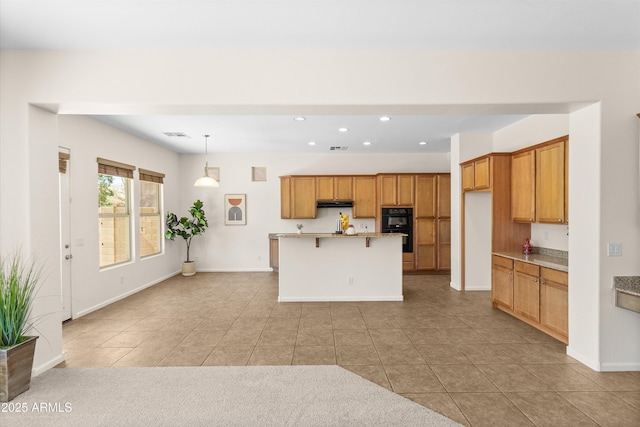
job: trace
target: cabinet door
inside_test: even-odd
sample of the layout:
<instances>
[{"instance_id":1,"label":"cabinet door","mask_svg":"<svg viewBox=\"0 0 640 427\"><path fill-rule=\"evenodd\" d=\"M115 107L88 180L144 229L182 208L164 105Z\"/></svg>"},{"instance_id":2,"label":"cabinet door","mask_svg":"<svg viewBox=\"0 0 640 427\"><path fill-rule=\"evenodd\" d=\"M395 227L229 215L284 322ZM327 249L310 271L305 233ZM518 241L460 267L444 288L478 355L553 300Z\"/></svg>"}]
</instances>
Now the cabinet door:
<instances>
[{"instance_id":1,"label":"cabinet door","mask_svg":"<svg viewBox=\"0 0 640 427\"><path fill-rule=\"evenodd\" d=\"M536 322L539 322L540 316L540 290L538 277L526 274L520 271L515 271L513 297L513 303L514 311L519 314Z\"/></svg>"},{"instance_id":2,"label":"cabinet door","mask_svg":"<svg viewBox=\"0 0 640 427\"><path fill-rule=\"evenodd\" d=\"M474 190L489 189L490 187L490 157L485 158L481 159L474 162Z\"/></svg>"},{"instance_id":3,"label":"cabinet door","mask_svg":"<svg viewBox=\"0 0 640 427\"><path fill-rule=\"evenodd\" d=\"M281 189L280 193L281 201L281 219L291 219L291 177L280 177Z\"/></svg>"},{"instance_id":4,"label":"cabinet door","mask_svg":"<svg viewBox=\"0 0 640 427\"><path fill-rule=\"evenodd\" d=\"M451 214L451 178L450 174L437 174L437 216L440 218L450 218Z\"/></svg>"},{"instance_id":5,"label":"cabinet door","mask_svg":"<svg viewBox=\"0 0 640 427\"><path fill-rule=\"evenodd\" d=\"M395 206L397 203L397 175L379 175L380 193L380 206Z\"/></svg>"},{"instance_id":6,"label":"cabinet door","mask_svg":"<svg viewBox=\"0 0 640 427\"><path fill-rule=\"evenodd\" d=\"M446 270L451 268L451 220L447 219L437 219L437 225L438 234L437 239L437 270Z\"/></svg>"},{"instance_id":7,"label":"cabinet door","mask_svg":"<svg viewBox=\"0 0 640 427\"><path fill-rule=\"evenodd\" d=\"M492 273L492 289L491 294L493 305L499 305L507 308L513 311L514 293L513 266L513 261L505 258L493 256Z\"/></svg>"},{"instance_id":8,"label":"cabinet door","mask_svg":"<svg viewBox=\"0 0 640 427\"><path fill-rule=\"evenodd\" d=\"M416 269L421 270L433 270L437 267L436 258L436 219L416 219L414 232L416 251Z\"/></svg>"},{"instance_id":9,"label":"cabinet door","mask_svg":"<svg viewBox=\"0 0 640 427\"><path fill-rule=\"evenodd\" d=\"M416 178L416 193L414 209L414 214L416 218L432 218L436 216L437 196L436 175L418 175Z\"/></svg>"},{"instance_id":10,"label":"cabinet door","mask_svg":"<svg viewBox=\"0 0 640 427\"><path fill-rule=\"evenodd\" d=\"M564 140L550 145L542 147L536 150L536 221L542 223L563 223L565 220L564 216L565 208L565 153Z\"/></svg>"},{"instance_id":11,"label":"cabinet door","mask_svg":"<svg viewBox=\"0 0 640 427\"><path fill-rule=\"evenodd\" d=\"M291 197L292 203L291 214L291 218L304 219L312 219L316 217L316 196L315 177L291 177Z\"/></svg>"},{"instance_id":12,"label":"cabinet door","mask_svg":"<svg viewBox=\"0 0 640 427\"><path fill-rule=\"evenodd\" d=\"M462 191L473 191L475 185L474 170L474 164L475 163L472 162L461 165L462 185Z\"/></svg>"},{"instance_id":13,"label":"cabinet door","mask_svg":"<svg viewBox=\"0 0 640 427\"><path fill-rule=\"evenodd\" d=\"M269 254L270 266L274 271L279 271L279 240L276 238L270 238L270 252Z\"/></svg>"},{"instance_id":14,"label":"cabinet door","mask_svg":"<svg viewBox=\"0 0 640 427\"><path fill-rule=\"evenodd\" d=\"M354 199L353 214L354 218L377 218L376 189L376 176L357 176L353 178L353 201Z\"/></svg>"},{"instance_id":15,"label":"cabinet door","mask_svg":"<svg viewBox=\"0 0 640 427\"><path fill-rule=\"evenodd\" d=\"M398 175L397 178L397 206L413 206L414 200L414 175Z\"/></svg>"},{"instance_id":16,"label":"cabinet door","mask_svg":"<svg viewBox=\"0 0 640 427\"><path fill-rule=\"evenodd\" d=\"M334 198L337 200L353 200L353 177L347 176L335 176L334 179Z\"/></svg>"},{"instance_id":17,"label":"cabinet door","mask_svg":"<svg viewBox=\"0 0 640 427\"><path fill-rule=\"evenodd\" d=\"M535 216L535 151L532 150L515 154L512 157L511 184L511 216L513 221L518 222L534 222Z\"/></svg>"},{"instance_id":18,"label":"cabinet door","mask_svg":"<svg viewBox=\"0 0 640 427\"><path fill-rule=\"evenodd\" d=\"M541 324L567 338L568 338L568 274L560 271L549 269L542 267L540 277L540 320Z\"/></svg>"},{"instance_id":19,"label":"cabinet door","mask_svg":"<svg viewBox=\"0 0 640 427\"><path fill-rule=\"evenodd\" d=\"M335 199L334 192L334 177L328 176L316 176L316 194L317 200L331 200Z\"/></svg>"}]
</instances>

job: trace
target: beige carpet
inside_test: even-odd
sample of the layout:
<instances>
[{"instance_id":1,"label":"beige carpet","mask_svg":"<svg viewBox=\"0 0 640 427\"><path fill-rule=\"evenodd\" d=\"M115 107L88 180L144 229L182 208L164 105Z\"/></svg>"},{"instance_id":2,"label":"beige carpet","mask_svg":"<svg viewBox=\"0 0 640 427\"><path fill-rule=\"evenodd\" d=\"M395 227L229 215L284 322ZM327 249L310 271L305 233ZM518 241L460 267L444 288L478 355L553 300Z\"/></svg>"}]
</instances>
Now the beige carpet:
<instances>
[{"instance_id":1,"label":"beige carpet","mask_svg":"<svg viewBox=\"0 0 640 427\"><path fill-rule=\"evenodd\" d=\"M32 379L31 389L4 406L0 416L0 425L7 426L269 426L459 426L455 422L337 366L251 366L247 367L172 367L162 368L52 369Z\"/></svg>"}]
</instances>

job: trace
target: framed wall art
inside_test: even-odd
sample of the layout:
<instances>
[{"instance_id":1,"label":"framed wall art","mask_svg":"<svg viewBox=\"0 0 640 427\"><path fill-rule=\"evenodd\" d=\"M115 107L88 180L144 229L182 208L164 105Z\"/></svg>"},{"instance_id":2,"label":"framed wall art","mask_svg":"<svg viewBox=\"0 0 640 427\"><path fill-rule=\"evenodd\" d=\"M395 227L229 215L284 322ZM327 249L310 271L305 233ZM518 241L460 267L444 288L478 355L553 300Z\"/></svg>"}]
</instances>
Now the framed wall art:
<instances>
[{"instance_id":1,"label":"framed wall art","mask_svg":"<svg viewBox=\"0 0 640 427\"><path fill-rule=\"evenodd\" d=\"M252 167L252 181L256 182L267 181L267 168L265 167Z\"/></svg>"},{"instance_id":2,"label":"framed wall art","mask_svg":"<svg viewBox=\"0 0 640 427\"><path fill-rule=\"evenodd\" d=\"M214 179L218 182L220 182L220 168L218 167L207 167L206 169L206 173L209 177Z\"/></svg>"},{"instance_id":3,"label":"framed wall art","mask_svg":"<svg viewBox=\"0 0 640 427\"><path fill-rule=\"evenodd\" d=\"M224 199L225 225L246 225L246 194L225 194Z\"/></svg>"}]
</instances>

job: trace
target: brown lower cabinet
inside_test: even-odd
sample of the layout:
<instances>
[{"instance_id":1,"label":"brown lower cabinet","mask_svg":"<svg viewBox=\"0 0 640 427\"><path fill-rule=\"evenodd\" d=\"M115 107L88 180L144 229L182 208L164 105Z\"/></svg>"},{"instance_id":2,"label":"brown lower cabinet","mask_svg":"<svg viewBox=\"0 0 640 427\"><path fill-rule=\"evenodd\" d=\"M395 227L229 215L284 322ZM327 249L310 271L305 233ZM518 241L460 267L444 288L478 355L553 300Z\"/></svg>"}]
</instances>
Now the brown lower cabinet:
<instances>
[{"instance_id":1,"label":"brown lower cabinet","mask_svg":"<svg viewBox=\"0 0 640 427\"><path fill-rule=\"evenodd\" d=\"M564 343L568 343L568 273L561 271L499 256L493 254L492 261L492 285L491 296L493 306L500 309L533 326Z\"/></svg>"}]
</instances>

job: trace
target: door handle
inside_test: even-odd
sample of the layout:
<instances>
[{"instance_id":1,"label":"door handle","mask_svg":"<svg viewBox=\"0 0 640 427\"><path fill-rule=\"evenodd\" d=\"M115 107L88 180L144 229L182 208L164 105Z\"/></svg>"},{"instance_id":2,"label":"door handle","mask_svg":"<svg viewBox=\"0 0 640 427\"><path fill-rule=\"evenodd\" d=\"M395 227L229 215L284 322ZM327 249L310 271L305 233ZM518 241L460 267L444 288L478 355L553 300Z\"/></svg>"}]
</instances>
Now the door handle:
<instances>
[{"instance_id":1,"label":"door handle","mask_svg":"<svg viewBox=\"0 0 640 427\"><path fill-rule=\"evenodd\" d=\"M66 255L65 258L65 260L69 260L74 256L70 255Z\"/></svg>"}]
</instances>

